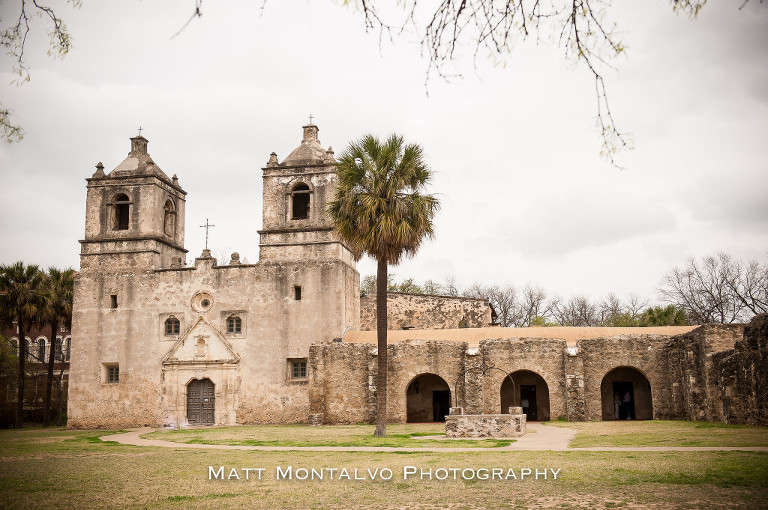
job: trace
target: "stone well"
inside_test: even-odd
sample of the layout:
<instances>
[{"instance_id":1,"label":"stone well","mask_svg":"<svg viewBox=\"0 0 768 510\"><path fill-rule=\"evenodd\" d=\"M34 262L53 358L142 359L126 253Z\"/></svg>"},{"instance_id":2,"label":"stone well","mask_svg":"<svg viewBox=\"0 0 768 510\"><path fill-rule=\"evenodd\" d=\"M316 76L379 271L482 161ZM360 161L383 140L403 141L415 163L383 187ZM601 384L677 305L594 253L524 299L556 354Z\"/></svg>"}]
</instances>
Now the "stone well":
<instances>
[{"instance_id":1,"label":"stone well","mask_svg":"<svg viewBox=\"0 0 768 510\"><path fill-rule=\"evenodd\" d=\"M453 438L477 438L500 437L519 437L526 434L526 416L522 411L522 407L509 407L509 414L492 414L466 415L461 407L450 408L450 413L446 418L446 437Z\"/></svg>"}]
</instances>

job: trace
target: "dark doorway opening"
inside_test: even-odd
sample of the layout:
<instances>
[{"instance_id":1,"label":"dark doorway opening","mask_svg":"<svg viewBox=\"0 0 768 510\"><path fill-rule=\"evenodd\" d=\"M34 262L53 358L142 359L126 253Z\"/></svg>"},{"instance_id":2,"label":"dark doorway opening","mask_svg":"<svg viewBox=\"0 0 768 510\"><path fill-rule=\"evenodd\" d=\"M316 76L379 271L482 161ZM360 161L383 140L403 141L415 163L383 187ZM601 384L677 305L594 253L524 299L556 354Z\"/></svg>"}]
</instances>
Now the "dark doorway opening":
<instances>
[{"instance_id":1,"label":"dark doorway opening","mask_svg":"<svg viewBox=\"0 0 768 510\"><path fill-rule=\"evenodd\" d=\"M432 422L445 421L445 415L449 414L451 398L449 385L439 376L429 373L420 375L412 380L406 390L406 417L408 423Z\"/></svg>"},{"instance_id":2,"label":"dark doorway opening","mask_svg":"<svg viewBox=\"0 0 768 510\"><path fill-rule=\"evenodd\" d=\"M537 413L536 385L520 385L521 401L521 405L523 409L523 413L526 414L528 421L534 421L538 420Z\"/></svg>"},{"instance_id":3,"label":"dark doorway opening","mask_svg":"<svg viewBox=\"0 0 768 510\"><path fill-rule=\"evenodd\" d=\"M439 391L433 391L433 421L438 422L445 422L445 416L449 414L450 410L450 390L441 390Z\"/></svg>"},{"instance_id":4,"label":"dark doorway opening","mask_svg":"<svg viewBox=\"0 0 768 510\"><path fill-rule=\"evenodd\" d=\"M210 379L203 379L201 380L194 380L189 383L187 389L187 421L192 425L215 425L215 387L213 383Z\"/></svg>"},{"instance_id":5,"label":"dark doorway opening","mask_svg":"<svg viewBox=\"0 0 768 510\"><path fill-rule=\"evenodd\" d=\"M633 367L621 366L612 370L605 375L601 383L602 420L615 420L619 419L646 420L653 419L653 402L651 386L646 376L639 370Z\"/></svg>"},{"instance_id":6,"label":"dark doorway opening","mask_svg":"<svg viewBox=\"0 0 768 510\"><path fill-rule=\"evenodd\" d=\"M500 412L504 414L508 413L509 407L523 407L523 413L527 415L527 421L550 420L550 403L548 386L542 377L537 373L527 370L520 370L511 374L514 384L510 377L504 377L500 389L500 401L501 407Z\"/></svg>"},{"instance_id":7,"label":"dark doorway opening","mask_svg":"<svg viewBox=\"0 0 768 510\"><path fill-rule=\"evenodd\" d=\"M636 419L634 400L634 390L632 382L621 381L613 382L614 400L614 413L615 419L625 420L628 419Z\"/></svg>"}]
</instances>

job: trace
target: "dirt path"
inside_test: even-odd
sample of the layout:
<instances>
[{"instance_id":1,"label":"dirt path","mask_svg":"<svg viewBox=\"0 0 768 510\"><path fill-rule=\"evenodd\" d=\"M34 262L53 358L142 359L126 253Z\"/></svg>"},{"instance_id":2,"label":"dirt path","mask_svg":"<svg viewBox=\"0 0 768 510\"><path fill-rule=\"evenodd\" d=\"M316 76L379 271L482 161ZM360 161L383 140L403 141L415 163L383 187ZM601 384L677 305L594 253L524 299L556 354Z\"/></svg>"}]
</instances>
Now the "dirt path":
<instances>
[{"instance_id":1,"label":"dirt path","mask_svg":"<svg viewBox=\"0 0 768 510\"><path fill-rule=\"evenodd\" d=\"M336 447L314 446L307 447L289 446L253 446L190 444L154 439L144 439L139 436L157 430L148 427L131 429L127 432L99 437L103 441L114 441L126 445L180 448L234 450L285 451L309 451L386 452L437 452L518 451L633 451L637 452L650 451L743 451L768 452L768 447L616 447L569 448L569 444L579 431L567 428L547 426L540 423L530 423L528 427L529 433L507 447L485 448L400 447Z\"/></svg>"}]
</instances>

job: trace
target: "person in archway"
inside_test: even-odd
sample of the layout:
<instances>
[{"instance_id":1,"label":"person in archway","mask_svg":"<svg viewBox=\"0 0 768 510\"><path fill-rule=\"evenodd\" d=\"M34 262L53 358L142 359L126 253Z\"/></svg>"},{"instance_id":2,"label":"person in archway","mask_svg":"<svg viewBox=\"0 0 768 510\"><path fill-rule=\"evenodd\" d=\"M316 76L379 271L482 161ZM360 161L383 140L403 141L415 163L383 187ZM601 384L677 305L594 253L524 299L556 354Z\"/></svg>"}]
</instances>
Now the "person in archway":
<instances>
[{"instance_id":1,"label":"person in archway","mask_svg":"<svg viewBox=\"0 0 768 510\"><path fill-rule=\"evenodd\" d=\"M621 398L618 391L614 392L614 416L616 420L619 420L621 415L620 413L621 405Z\"/></svg>"},{"instance_id":2,"label":"person in archway","mask_svg":"<svg viewBox=\"0 0 768 510\"><path fill-rule=\"evenodd\" d=\"M632 419L631 412L631 404L632 398L630 390L626 390L622 399L622 405L624 409L622 414L625 416L625 419L630 420Z\"/></svg>"}]
</instances>

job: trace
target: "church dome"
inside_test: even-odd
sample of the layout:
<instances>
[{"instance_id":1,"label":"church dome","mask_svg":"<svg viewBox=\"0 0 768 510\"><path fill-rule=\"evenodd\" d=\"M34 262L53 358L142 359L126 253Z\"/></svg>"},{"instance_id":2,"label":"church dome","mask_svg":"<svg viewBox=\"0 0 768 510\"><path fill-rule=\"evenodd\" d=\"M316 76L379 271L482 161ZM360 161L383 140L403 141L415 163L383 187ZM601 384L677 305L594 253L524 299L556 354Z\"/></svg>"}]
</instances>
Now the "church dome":
<instances>
[{"instance_id":1,"label":"church dome","mask_svg":"<svg viewBox=\"0 0 768 510\"><path fill-rule=\"evenodd\" d=\"M318 138L318 134L319 128L313 124L303 126L303 139L300 145L290 153L282 163L282 165L295 166L322 164L326 161L327 156L326 150L322 147Z\"/></svg>"},{"instance_id":2,"label":"church dome","mask_svg":"<svg viewBox=\"0 0 768 510\"><path fill-rule=\"evenodd\" d=\"M131 139L131 150L127 158L108 174L107 177L120 177L131 176L152 175L166 180L170 180L168 176L156 165L150 156L147 151L148 140L140 135Z\"/></svg>"}]
</instances>

